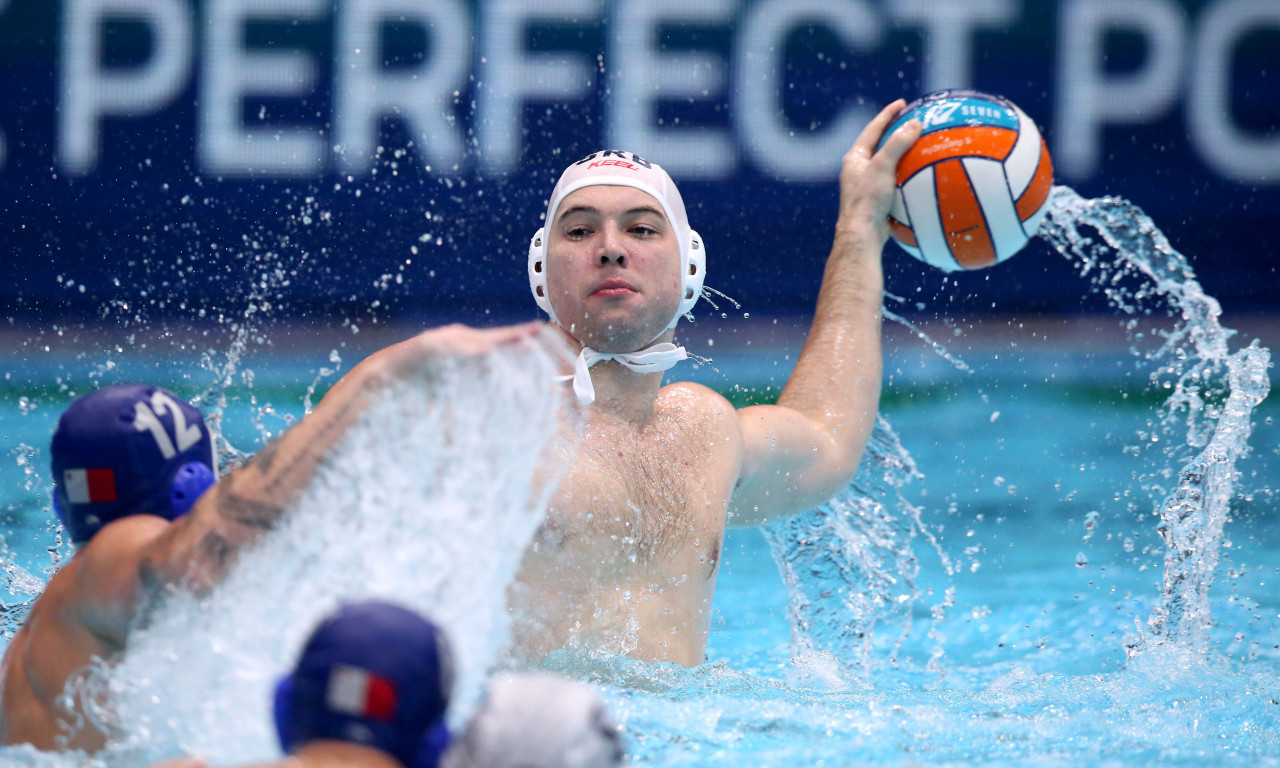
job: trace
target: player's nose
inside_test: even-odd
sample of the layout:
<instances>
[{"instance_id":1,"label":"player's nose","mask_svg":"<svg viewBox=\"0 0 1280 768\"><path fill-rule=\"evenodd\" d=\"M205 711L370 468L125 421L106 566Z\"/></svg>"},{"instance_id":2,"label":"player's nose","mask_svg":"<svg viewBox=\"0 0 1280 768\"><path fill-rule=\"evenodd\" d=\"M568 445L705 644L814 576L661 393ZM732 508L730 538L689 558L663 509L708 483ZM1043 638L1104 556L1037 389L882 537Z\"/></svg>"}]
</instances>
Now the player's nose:
<instances>
[{"instance_id":1,"label":"player's nose","mask_svg":"<svg viewBox=\"0 0 1280 768\"><path fill-rule=\"evenodd\" d=\"M600 265L616 264L621 267L626 265L626 254L620 229L616 225L609 223L603 229L598 256Z\"/></svg>"}]
</instances>

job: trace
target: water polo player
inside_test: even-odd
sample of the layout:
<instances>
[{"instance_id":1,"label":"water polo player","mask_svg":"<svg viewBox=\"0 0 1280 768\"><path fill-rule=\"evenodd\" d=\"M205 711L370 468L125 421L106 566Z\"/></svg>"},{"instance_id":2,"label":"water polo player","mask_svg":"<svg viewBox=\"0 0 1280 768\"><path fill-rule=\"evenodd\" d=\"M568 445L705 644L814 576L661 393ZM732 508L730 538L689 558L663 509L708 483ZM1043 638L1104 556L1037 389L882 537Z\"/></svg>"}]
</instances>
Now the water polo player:
<instances>
[{"instance_id":1,"label":"water polo player","mask_svg":"<svg viewBox=\"0 0 1280 768\"><path fill-rule=\"evenodd\" d=\"M662 384L663 372L687 356L673 341L677 320L694 306L702 287L706 247L690 226L681 195L660 165L630 152L603 150L568 167L552 192L543 228L531 240L528 267L533 295L578 358L566 378L587 410L581 440L553 497L547 519L522 564L513 600L520 648L532 659L566 645L600 648L646 660L694 665L703 662L725 522L748 527L818 506L843 489L854 474L876 416L881 382L880 326L883 282L881 260L898 161L919 135L919 121L904 123L877 152L876 145L902 103L884 109L865 129L842 161L838 220L809 337L777 404L736 409L723 397L705 386L688 383Z\"/></svg>"},{"instance_id":2,"label":"water polo player","mask_svg":"<svg viewBox=\"0 0 1280 768\"><path fill-rule=\"evenodd\" d=\"M525 326L484 331L452 327L430 331L374 354L336 384L314 410L240 468L213 485L212 439L198 411L163 389L134 385L108 386L76 399L61 417L51 444L56 505L78 551L50 581L6 651L0 671L0 744L29 743L40 749L99 749L105 737L90 726L72 727L84 719L58 702L70 675L96 657L108 660L125 649L132 624L162 589L208 587L222 578L239 549L273 529L335 443L353 423L385 381L413 376L439 355L480 355L538 332L536 324Z\"/></svg>"},{"instance_id":3,"label":"water polo player","mask_svg":"<svg viewBox=\"0 0 1280 768\"><path fill-rule=\"evenodd\" d=\"M442 631L428 620L401 606L377 600L343 605L315 629L302 648L297 665L276 686L273 709L278 738L287 758L252 768L436 768L620 768L626 763L621 738L602 697L590 686L546 673L502 675L491 682L483 702L459 738L451 738L444 720L453 685L449 645ZM153 768L208 768L204 759L188 757L162 762Z\"/></svg>"},{"instance_id":4,"label":"water polo player","mask_svg":"<svg viewBox=\"0 0 1280 768\"><path fill-rule=\"evenodd\" d=\"M216 480L213 440L199 411L164 389L131 384L109 386L75 399L59 419L50 446L54 484L53 504L65 531L79 550L69 563L52 578L7 649L2 666L3 686L0 732L5 743L31 743L41 748L53 748L59 731L54 703L70 674L95 656L106 658L123 647L127 627L141 601L140 563L147 546L176 519L180 519Z\"/></svg>"},{"instance_id":5,"label":"water polo player","mask_svg":"<svg viewBox=\"0 0 1280 768\"><path fill-rule=\"evenodd\" d=\"M283 751L293 757L290 765L402 766L406 768L435 768L450 739L444 718L454 682L450 649L442 631L427 619L405 608L387 602L369 601L344 605L315 629L303 647L295 669L278 683L273 708L277 731Z\"/></svg>"}]
</instances>

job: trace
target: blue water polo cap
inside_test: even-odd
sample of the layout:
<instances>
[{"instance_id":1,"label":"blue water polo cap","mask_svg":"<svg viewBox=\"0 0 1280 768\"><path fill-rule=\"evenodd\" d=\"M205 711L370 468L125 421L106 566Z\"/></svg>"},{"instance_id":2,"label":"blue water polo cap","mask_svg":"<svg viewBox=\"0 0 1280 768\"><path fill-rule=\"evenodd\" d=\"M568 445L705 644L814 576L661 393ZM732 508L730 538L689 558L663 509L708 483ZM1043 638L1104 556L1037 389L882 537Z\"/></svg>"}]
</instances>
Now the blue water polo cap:
<instances>
[{"instance_id":1,"label":"blue water polo cap","mask_svg":"<svg viewBox=\"0 0 1280 768\"><path fill-rule=\"evenodd\" d=\"M438 627L415 612L388 602L367 601L343 605L315 629L303 648L294 672L281 680L276 689L274 705L275 721L282 748L288 754L314 740L334 740L358 743L386 752L412 768L434 768L447 745L448 735L444 719L453 683L451 653L445 636Z\"/></svg>"},{"instance_id":2,"label":"blue water polo cap","mask_svg":"<svg viewBox=\"0 0 1280 768\"><path fill-rule=\"evenodd\" d=\"M198 409L164 389L138 384L109 385L75 399L60 417L51 441L51 460L54 483L54 507L74 543L83 544L108 523L130 514L154 514L172 520L186 513L204 491L216 481L213 439Z\"/></svg>"}]
</instances>

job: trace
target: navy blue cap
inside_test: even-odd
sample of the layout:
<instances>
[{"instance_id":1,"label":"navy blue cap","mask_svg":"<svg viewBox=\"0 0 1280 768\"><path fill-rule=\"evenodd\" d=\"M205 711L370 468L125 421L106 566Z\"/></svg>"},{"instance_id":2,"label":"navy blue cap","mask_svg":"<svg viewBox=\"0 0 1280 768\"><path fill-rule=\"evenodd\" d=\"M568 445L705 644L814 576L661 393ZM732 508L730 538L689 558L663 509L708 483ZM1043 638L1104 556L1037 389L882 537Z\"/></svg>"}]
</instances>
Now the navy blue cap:
<instances>
[{"instance_id":1,"label":"navy blue cap","mask_svg":"<svg viewBox=\"0 0 1280 768\"><path fill-rule=\"evenodd\" d=\"M213 440L200 412L184 400L163 389L139 384L121 384L104 387L75 399L60 417L50 444L55 507L73 542L84 543L108 523L130 514L156 514L171 520L186 512L204 490L216 480Z\"/></svg>"},{"instance_id":2,"label":"navy blue cap","mask_svg":"<svg viewBox=\"0 0 1280 768\"><path fill-rule=\"evenodd\" d=\"M368 601L343 605L313 631L292 674L285 677L276 689L275 720L282 747L289 753L309 742L322 739L355 742L387 752L407 766L434 766L449 737L443 721L453 684L452 660L447 640L438 627L415 612L388 602Z\"/></svg>"}]
</instances>

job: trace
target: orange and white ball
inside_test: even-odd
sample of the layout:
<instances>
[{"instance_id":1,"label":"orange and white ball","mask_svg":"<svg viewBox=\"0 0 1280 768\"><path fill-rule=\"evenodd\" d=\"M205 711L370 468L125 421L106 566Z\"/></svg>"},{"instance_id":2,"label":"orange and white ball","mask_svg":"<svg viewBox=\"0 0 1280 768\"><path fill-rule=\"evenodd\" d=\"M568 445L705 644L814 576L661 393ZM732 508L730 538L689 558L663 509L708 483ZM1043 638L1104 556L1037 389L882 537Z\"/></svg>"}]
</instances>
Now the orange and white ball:
<instances>
[{"instance_id":1,"label":"orange and white ball","mask_svg":"<svg viewBox=\"0 0 1280 768\"><path fill-rule=\"evenodd\" d=\"M906 106L885 134L885 138L909 119L918 118L924 127L921 137L902 159L897 170L897 186L890 216L891 236L912 256L947 271L980 269L1004 261L1019 251L1037 231L1046 212L1053 180L1051 159L1037 126L1016 106L1002 97L966 90L935 91Z\"/></svg>"}]
</instances>

